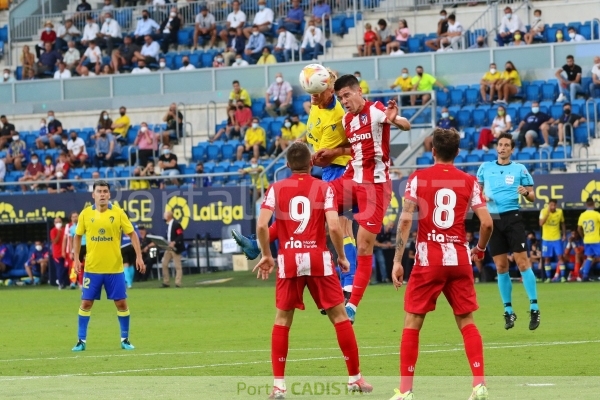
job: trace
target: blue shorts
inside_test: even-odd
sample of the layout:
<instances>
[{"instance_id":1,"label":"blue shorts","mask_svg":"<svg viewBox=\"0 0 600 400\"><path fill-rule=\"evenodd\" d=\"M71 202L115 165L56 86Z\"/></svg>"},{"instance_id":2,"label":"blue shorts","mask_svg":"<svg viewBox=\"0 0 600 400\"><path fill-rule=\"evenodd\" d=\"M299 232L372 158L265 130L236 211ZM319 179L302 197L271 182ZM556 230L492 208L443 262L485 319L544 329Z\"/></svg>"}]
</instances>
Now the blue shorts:
<instances>
[{"instance_id":1,"label":"blue shorts","mask_svg":"<svg viewBox=\"0 0 600 400\"><path fill-rule=\"evenodd\" d=\"M547 258L551 258L554 256L558 257L562 255L564 250L563 248L563 244L561 240L549 241L544 240L542 246L542 257Z\"/></svg>"},{"instance_id":2,"label":"blue shorts","mask_svg":"<svg viewBox=\"0 0 600 400\"><path fill-rule=\"evenodd\" d=\"M125 277L123 272L110 274L103 274L84 272L83 281L82 300L100 300L102 287L104 287L108 300L120 300L127 299Z\"/></svg>"},{"instance_id":3,"label":"blue shorts","mask_svg":"<svg viewBox=\"0 0 600 400\"><path fill-rule=\"evenodd\" d=\"M344 173L346 171L346 167L341 165L333 164L328 166L323 168L322 175L322 180L326 182L330 182L341 177Z\"/></svg>"},{"instance_id":4,"label":"blue shorts","mask_svg":"<svg viewBox=\"0 0 600 400\"><path fill-rule=\"evenodd\" d=\"M584 244L584 253L586 257L600 257L600 243L594 243L590 244Z\"/></svg>"},{"instance_id":5,"label":"blue shorts","mask_svg":"<svg viewBox=\"0 0 600 400\"><path fill-rule=\"evenodd\" d=\"M61 143L62 139L60 135L56 134L52 135L52 137L56 144ZM45 144L49 144L49 136L47 135L43 135L45 136L40 136L40 138L41 142Z\"/></svg>"}]
</instances>

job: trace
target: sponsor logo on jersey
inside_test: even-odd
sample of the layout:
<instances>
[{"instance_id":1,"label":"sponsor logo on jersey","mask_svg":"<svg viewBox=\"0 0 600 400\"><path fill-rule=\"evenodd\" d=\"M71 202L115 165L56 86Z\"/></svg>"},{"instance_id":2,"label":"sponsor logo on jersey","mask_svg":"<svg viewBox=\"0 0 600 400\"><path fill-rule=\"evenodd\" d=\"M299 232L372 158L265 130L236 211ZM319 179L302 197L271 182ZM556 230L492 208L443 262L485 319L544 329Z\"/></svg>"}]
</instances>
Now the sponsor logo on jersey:
<instances>
[{"instance_id":1,"label":"sponsor logo on jersey","mask_svg":"<svg viewBox=\"0 0 600 400\"><path fill-rule=\"evenodd\" d=\"M352 137L348 138L349 143L353 144L359 141L365 140L372 139L372 136L370 132L366 133L360 134L354 134Z\"/></svg>"},{"instance_id":2,"label":"sponsor logo on jersey","mask_svg":"<svg viewBox=\"0 0 600 400\"><path fill-rule=\"evenodd\" d=\"M317 248L317 242L315 241L306 241L296 240L295 241L293 237L290 237L290 240L284 244L284 248L287 249L308 249Z\"/></svg>"},{"instance_id":3,"label":"sponsor logo on jersey","mask_svg":"<svg viewBox=\"0 0 600 400\"><path fill-rule=\"evenodd\" d=\"M439 243L455 243L460 242L460 240L458 236L453 236L447 235L440 233L436 233L436 231L432 229L432 232L427 234L427 237L428 241L431 241Z\"/></svg>"},{"instance_id":4,"label":"sponsor logo on jersey","mask_svg":"<svg viewBox=\"0 0 600 400\"><path fill-rule=\"evenodd\" d=\"M113 240L113 238L112 237L100 236L93 236L89 239L93 242L112 242Z\"/></svg>"}]
</instances>

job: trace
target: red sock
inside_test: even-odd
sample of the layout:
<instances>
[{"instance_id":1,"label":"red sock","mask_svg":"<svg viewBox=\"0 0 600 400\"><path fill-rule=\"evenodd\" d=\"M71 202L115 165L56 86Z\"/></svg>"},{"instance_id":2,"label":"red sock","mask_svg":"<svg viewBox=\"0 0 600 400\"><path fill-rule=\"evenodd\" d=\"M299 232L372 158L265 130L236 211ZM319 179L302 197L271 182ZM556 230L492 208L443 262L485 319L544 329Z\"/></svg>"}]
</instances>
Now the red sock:
<instances>
[{"instance_id":1,"label":"red sock","mask_svg":"<svg viewBox=\"0 0 600 400\"><path fill-rule=\"evenodd\" d=\"M576 262L574 267L574 271L573 276L576 278L580 276L580 272L581 264L577 262Z\"/></svg>"},{"instance_id":2,"label":"red sock","mask_svg":"<svg viewBox=\"0 0 600 400\"><path fill-rule=\"evenodd\" d=\"M277 241L277 221L274 221L269 228L269 237L270 243L273 243L276 239Z\"/></svg>"},{"instance_id":3,"label":"red sock","mask_svg":"<svg viewBox=\"0 0 600 400\"><path fill-rule=\"evenodd\" d=\"M354 331L350 320L346 320L335 324L336 333L339 346L345 358L349 376L357 375L360 373L358 348Z\"/></svg>"},{"instance_id":4,"label":"red sock","mask_svg":"<svg viewBox=\"0 0 600 400\"><path fill-rule=\"evenodd\" d=\"M473 388L479 384L484 383L484 367L483 346L482 339L477 327L473 324L469 324L462 329L461 331L463 338L466 355L473 375Z\"/></svg>"},{"instance_id":5,"label":"red sock","mask_svg":"<svg viewBox=\"0 0 600 400\"><path fill-rule=\"evenodd\" d=\"M289 334L290 329L291 328L279 325L274 325L272 332L271 354L273 374L275 379L282 379L284 378L286 362L288 352Z\"/></svg>"},{"instance_id":6,"label":"red sock","mask_svg":"<svg viewBox=\"0 0 600 400\"><path fill-rule=\"evenodd\" d=\"M402 338L400 348L400 374L401 378L400 385L400 390L402 394L410 390L412 391L415 368L418 357L419 349L419 330L413 329L408 329L404 328L402 335Z\"/></svg>"},{"instance_id":7,"label":"red sock","mask_svg":"<svg viewBox=\"0 0 600 400\"><path fill-rule=\"evenodd\" d=\"M364 293L370 282L372 270L373 255L358 255L357 258L357 264L356 271L353 284L351 296L348 303L358 306L364 294Z\"/></svg>"}]
</instances>

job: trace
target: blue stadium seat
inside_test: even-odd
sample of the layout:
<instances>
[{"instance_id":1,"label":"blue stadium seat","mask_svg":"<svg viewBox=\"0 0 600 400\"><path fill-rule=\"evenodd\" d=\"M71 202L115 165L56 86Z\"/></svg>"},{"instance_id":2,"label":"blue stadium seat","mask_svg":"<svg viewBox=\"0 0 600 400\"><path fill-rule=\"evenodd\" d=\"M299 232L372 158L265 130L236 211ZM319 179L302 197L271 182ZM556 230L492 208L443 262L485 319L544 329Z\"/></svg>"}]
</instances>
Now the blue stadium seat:
<instances>
[{"instance_id":1,"label":"blue stadium seat","mask_svg":"<svg viewBox=\"0 0 600 400\"><path fill-rule=\"evenodd\" d=\"M207 146L207 158L210 160L218 160L221 156L221 148L223 144L224 143L220 141L216 141Z\"/></svg>"},{"instance_id":2,"label":"blue stadium seat","mask_svg":"<svg viewBox=\"0 0 600 400\"><path fill-rule=\"evenodd\" d=\"M422 46L423 40L420 38L413 37L409 37L408 42L407 40L408 52L411 53L417 53L422 51Z\"/></svg>"},{"instance_id":3,"label":"blue stadium seat","mask_svg":"<svg viewBox=\"0 0 600 400\"><path fill-rule=\"evenodd\" d=\"M588 123L584 123L574 129L574 142L580 144L587 144L588 142Z\"/></svg>"},{"instance_id":4,"label":"blue stadium seat","mask_svg":"<svg viewBox=\"0 0 600 400\"><path fill-rule=\"evenodd\" d=\"M464 91L460 89L455 89L451 91L450 92L450 102L452 106L462 106L464 103Z\"/></svg>"},{"instance_id":5,"label":"blue stadium seat","mask_svg":"<svg viewBox=\"0 0 600 400\"><path fill-rule=\"evenodd\" d=\"M449 96L446 92L442 91L437 91L436 89L436 105L439 106L448 106L449 104Z\"/></svg>"},{"instance_id":6,"label":"blue stadium seat","mask_svg":"<svg viewBox=\"0 0 600 400\"><path fill-rule=\"evenodd\" d=\"M486 111L480 108L478 108L474 110L473 109L472 116L474 126L479 127L487 125L487 115Z\"/></svg>"},{"instance_id":7,"label":"blue stadium seat","mask_svg":"<svg viewBox=\"0 0 600 400\"><path fill-rule=\"evenodd\" d=\"M462 135L459 146L462 149L471 149L472 145L472 137L474 132L474 128L465 128L463 132L462 131Z\"/></svg>"},{"instance_id":8,"label":"blue stadium seat","mask_svg":"<svg viewBox=\"0 0 600 400\"><path fill-rule=\"evenodd\" d=\"M553 101L557 98L558 92L558 88L555 84L547 83L542 86L542 99L546 101Z\"/></svg>"},{"instance_id":9,"label":"blue stadium seat","mask_svg":"<svg viewBox=\"0 0 600 400\"><path fill-rule=\"evenodd\" d=\"M561 117L563 113L563 104L559 103L556 103L550 107L550 115L553 119L557 119Z\"/></svg>"},{"instance_id":10,"label":"blue stadium seat","mask_svg":"<svg viewBox=\"0 0 600 400\"><path fill-rule=\"evenodd\" d=\"M525 97L527 101L540 101L541 94L541 90L540 86L536 85L529 85L526 90L526 95Z\"/></svg>"},{"instance_id":11,"label":"blue stadium seat","mask_svg":"<svg viewBox=\"0 0 600 400\"><path fill-rule=\"evenodd\" d=\"M523 120L527 114L531 112L531 106L529 105L523 105L523 106L519 108L518 114L519 116L519 120ZM513 126L515 125L513 122Z\"/></svg>"},{"instance_id":12,"label":"blue stadium seat","mask_svg":"<svg viewBox=\"0 0 600 400\"><path fill-rule=\"evenodd\" d=\"M551 155L552 160L553 159L562 159L571 158L571 146L566 146L566 150L565 152L565 147L561 146L557 146L559 147L555 148ZM551 168L553 169L566 170L566 164L563 162L552 162Z\"/></svg>"},{"instance_id":13,"label":"blue stadium seat","mask_svg":"<svg viewBox=\"0 0 600 400\"><path fill-rule=\"evenodd\" d=\"M471 110L467 109L462 109L458 112L457 116L457 120L459 127L467 127L472 125L472 115Z\"/></svg>"},{"instance_id":14,"label":"blue stadium seat","mask_svg":"<svg viewBox=\"0 0 600 400\"><path fill-rule=\"evenodd\" d=\"M192 160L196 162L198 161L202 161L206 158L207 152L207 144L205 143L200 143L195 146L192 147Z\"/></svg>"},{"instance_id":15,"label":"blue stadium seat","mask_svg":"<svg viewBox=\"0 0 600 400\"><path fill-rule=\"evenodd\" d=\"M536 151L536 149L532 147L526 147L522 149L521 150L517 155L517 157L516 155L517 160L530 160L534 159L534 154ZM525 165L529 167L530 164Z\"/></svg>"},{"instance_id":16,"label":"blue stadium seat","mask_svg":"<svg viewBox=\"0 0 600 400\"><path fill-rule=\"evenodd\" d=\"M488 123L491 124L493 120L497 115L497 106L495 106L487 110Z\"/></svg>"},{"instance_id":17,"label":"blue stadium seat","mask_svg":"<svg viewBox=\"0 0 600 400\"><path fill-rule=\"evenodd\" d=\"M216 165L217 164L213 161L208 161L203 164L205 173L212 173Z\"/></svg>"},{"instance_id":18,"label":"blue stadium seat","mask_svg":"<svg viewBox=\"0 0 600 400\"><path fill-rule=\"evenodd\" d=\"M237 147L230 143L226 143L222 145L221 150L221 156L223 160L229 160L233 159L236 153Z\"/></svg>"},{"instance_id":19,"label":"blue stadium seat","mask_svg":"<svg viewBox=\"0 0 600 400\"><path fill-rule=\"evenodd\" d=\"M592 30L591 23L588 21L579 28L579 34L581 34L587 40L591 40L592 32Z\"/></svg>"},{"instance_id":20,"label":"blue stadium seat","mask_svg":"<svg viewBox=\"0 0 600 400\"><path fill-rule=\"evenodd\" d=\"M533 154L533 158L540 161L534 164L535 170L537 172L545 173L549 173L551 169L551 164L550 160L552 151L548 148L541 148Z\"/></svg>"},{"instance_id":21,"label":"blue stadium seat","mask_svg":"<svg viewBox=\"0 0 600 400\"><path fill-rule=\"evenodd\" d=\"M465 103L468 105L475 105L479 102L480 98L480 94L478 89L470 88L465 90Z\"/></svg>"},{"instance_id":22,"label":"blue stadium seat","mask_svg":"<svg viewBox=\"0 0 600 400\"><path fill-rule=\"evenodd\" d=\"M517 103L513 103L507 108L506 109L506 115L510 115L513 125L517 124L520 120L518 116L518 110L520 107ZM512 105L515 104L515 106Z\"/></svg>"},{"instance_id":23,"label":"blue stadium seat","mask_svg":"<svg viewBox=\"0 0 600 400\"><path fill-rule=\"evenodd\" d=\"M428 166L433 164L433 157L431 152L424 152L422 155L417 158L416 163L418 165L424 166Z\"/></svg>"},{"instance_id":24,"label":"blue stadium seat","mask_svg":"<svg viewBox=\"0 0 600 400\"><path fill-rule=\"evenodd\" d=\"M214 56L214 54L209 52L208 52L201 54L201 67L203 68L207 68L211 67L213 62Z\"/></svg>"},{"instance_id":25,"label":"blue stadium seat","mask_svg":"<svg viewBox=\"0 0 600 400\"><path fill-rule=\"evenodd\" d=\"M491 150L483 154L482 160L483 162L496 161L498 156L497 151L494 149Z\"/></svg>"},{"instance_id":26,"label":"blue stadium seat","mask_svg":"<svg viewBox=\"0 0 600 400\"><path fill-rule=\"evenodd\" d=\"M263 98L259 98L255 99L252 99L252 113L254 117L262 118L265 112L265 99Z\"/></svg>"},{"instance_id":27,"label":"blue stadium seat","mask_svg":"<svg viewBox=\"0 0 600 400\"><path fill-rule=\"evenodd\" d=\"M309 101L310 101L310 96L301 96L294 98L292 102L292 107L293 113L294 113L298 115L305 115L305 111L303 106L304 102Z\"/></svg>"},{"instance_id":28,"label":"blue stadium seat","mask_svg":"<svg viewBox=\"0 0 600 400\"><path fill-rule=\"evenodd\" d=\"M272 136L281 136L281 130L283 126L283 121L277 119L272 122L270 128L270 132Z\"/></svg>"},{"instance_id":29,"label":"blue stadium seat","mask_svg":"<svg viewBox=\"0 0 600 400\"><path fill-rule=\"evenodd\" d=\"M345 15L337 15L332 17L332 22L331 20L332 25L331 29L334 34L343 35L347 33L348 31L345 25L345 19L346 19Z\"/></svg>"}]
</instances>

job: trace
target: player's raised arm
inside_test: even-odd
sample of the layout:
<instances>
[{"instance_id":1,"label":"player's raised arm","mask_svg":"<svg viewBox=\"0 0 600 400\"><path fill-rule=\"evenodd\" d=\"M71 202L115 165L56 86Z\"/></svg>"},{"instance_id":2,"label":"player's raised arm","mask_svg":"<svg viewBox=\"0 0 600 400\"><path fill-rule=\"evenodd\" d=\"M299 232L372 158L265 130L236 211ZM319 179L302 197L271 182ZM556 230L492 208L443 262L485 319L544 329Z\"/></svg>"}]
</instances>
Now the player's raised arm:
<instances>
[{"instance_id":1,"label":"player's raised arm","mask_svg":"<svg viewBox=\"0 0 600 400\"><path fill-rule=\"evenodd\" d=\"M338 256L338 263L343 272L349 272L349 262L346 257L344 248L343 239L344 233L340 225L339 221L339 217L337 211L327 211L325 214L327 222L330 238Z\"/></svg>"},{"instance_id":2,"label":"player's raised arm","mask_svg":"<svg viewBox=\"0 0 600 400\"><path fill-rule=\"evenodd\" d=\"M389 100L388 103L387 108L385 112L387 118L386 122L397 127L399 130L407 131L411 129L411 125L407 118L399 116L399 112L397 104L395 100Z\"/></svg>"},{"instance_id":3,"label":"player's raised arm","mask_svg":"<svg viewBox=\"0 0 600 400\"><path fill-rule=\"evenodd\" d=\"M410 199L405 199L397 230L395 253L392 274L392 280L395 287L397 289L402 286L404 272L402 264L402 259L405 248L405 244L407 243L413 219L413 214L416 209L416 203Z\"/></svg>"}]
</instances>

